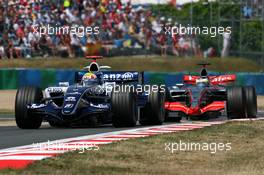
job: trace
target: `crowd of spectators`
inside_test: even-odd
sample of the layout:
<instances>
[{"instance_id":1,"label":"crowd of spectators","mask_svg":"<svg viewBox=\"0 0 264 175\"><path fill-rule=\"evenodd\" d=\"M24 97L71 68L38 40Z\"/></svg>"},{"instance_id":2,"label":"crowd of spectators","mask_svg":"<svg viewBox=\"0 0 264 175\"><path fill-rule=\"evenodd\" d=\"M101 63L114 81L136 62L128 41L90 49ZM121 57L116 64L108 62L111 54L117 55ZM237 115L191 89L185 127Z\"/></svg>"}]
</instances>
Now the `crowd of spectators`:
<instances>
[{"instance_id":1,"label":"crowd of spectators","mask_svg":"<svg viewBox=\"0 0 264 175\"><path fill-rule=\"evenodd\" d=\"M172 19L154 15L148 8L141 6L132 6L129 0L125 3L121 3L121 0L27 0L8 0L8 8L6 8L3 0L0 3L0 58L30 58L36 56L51 57L49 56L77 57L102 51L106 54L110 54L113 49L121 50L125 48L130 49L138 49L148 51L153 50L163 55L169 53L180 56L191 54L198 54L199 50L198 45L193 36L180 36L176 35L173 37L164 33L162 26L177 25ZM49 26L91 26L93 27L98 26L100 30L99 34L88 34L80 37L73 34L50 34L40 35L32 26L36 27Z\"/></svg>"},{"instance_id":2,"label":"crowd of spectators","mask_svg":"<svg viewBox=\"0 0 264 175\"><path fill-rule=\"evenodd\" d=\"M263 9L264 1L262 0L248 0L244 1L242 9L243 17L247 19L251 19L255 17L260 18L258 17L263 18Z\"/></svg>"}]
</instances>

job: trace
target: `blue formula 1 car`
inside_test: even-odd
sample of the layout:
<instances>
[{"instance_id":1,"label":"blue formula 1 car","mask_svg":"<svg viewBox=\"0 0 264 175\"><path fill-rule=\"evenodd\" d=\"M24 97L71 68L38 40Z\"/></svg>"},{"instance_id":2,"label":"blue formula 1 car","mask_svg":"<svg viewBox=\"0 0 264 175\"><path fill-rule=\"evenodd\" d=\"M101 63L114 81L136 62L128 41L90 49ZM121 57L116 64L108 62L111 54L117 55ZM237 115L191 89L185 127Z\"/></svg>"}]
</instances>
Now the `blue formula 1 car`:
<instances>
[{"instance_id":1,"label":"blue formula 1 car","mask_svg":"<svg viewBox=\"0 0 264 175\"><path fill-rule=\"evenodd\" d=\"M99 66L96 60L99 57L91 57L95 60L83 71L76 72L75 80L75 84L71 85L65 81L56 86L47 88L42 91L39 87L23 87L19 88L16 95L15 108L15 115L17 126L23 129L35 129L40 127L43 120L48 121L51 126L56 127L68 127L91 126L97 126L101 124L107 124L111 123L116 127L131 127L136 125L137 121L143 125L159 125L163 123L165 114L164 106L165 100L165 88L157 85L143 85L143 73L132 71L123 72L119 71L102 71L108 66Z\"/></svg>"}]
</instances>

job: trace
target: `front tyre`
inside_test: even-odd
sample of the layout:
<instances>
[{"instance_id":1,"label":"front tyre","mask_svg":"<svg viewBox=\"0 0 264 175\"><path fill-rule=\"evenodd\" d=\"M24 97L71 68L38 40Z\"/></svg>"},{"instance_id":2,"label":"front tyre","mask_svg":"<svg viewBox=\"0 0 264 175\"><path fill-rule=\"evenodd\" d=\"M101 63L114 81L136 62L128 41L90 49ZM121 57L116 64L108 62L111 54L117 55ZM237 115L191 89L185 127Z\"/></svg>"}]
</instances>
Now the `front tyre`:
<instances>
[{"instance_id":1,"label":"front tyre","mask_svg":"<svg viewBox=\"0 0 264 175\"><path fill-rule=\"evenodd\" d=\"M125 92L121 91L117 92L113 91L112 94L111 103L112 107L113 119L112 117L114 127L132 127L136 125L137 119L137 112L136 97L134 93L135 92L131 92L127 89L126 88Z\"/></svg>"},{"instance_id":2,"label":"front tyre","mask_svg":"<svg viewBox=\"0 0 264 175\"><path fill-rule=\"evenodd\" d=\"M40 103L43 98L43 95L41 89L36 87L21 87L23 88L19 88L16 94L15 107L15 117L17 126L22 129L38 129L41 125L43 118L40 116L32 114L28 112L27 105L34 103Z\"/></svg>"},{"instance_id":3,"label":"front tyre","mask_svg":"<svg viewBox=\"0 0 264 175\"><path fill-rule=\"evenodd\" d=\"M245 95L243 87L238 86L236 87L231 87L227 89L227 102L226 106L227 110L227 117L230 119L234 119L245 118L246 116L246 95Z\"/></svg>"}]
</instances>

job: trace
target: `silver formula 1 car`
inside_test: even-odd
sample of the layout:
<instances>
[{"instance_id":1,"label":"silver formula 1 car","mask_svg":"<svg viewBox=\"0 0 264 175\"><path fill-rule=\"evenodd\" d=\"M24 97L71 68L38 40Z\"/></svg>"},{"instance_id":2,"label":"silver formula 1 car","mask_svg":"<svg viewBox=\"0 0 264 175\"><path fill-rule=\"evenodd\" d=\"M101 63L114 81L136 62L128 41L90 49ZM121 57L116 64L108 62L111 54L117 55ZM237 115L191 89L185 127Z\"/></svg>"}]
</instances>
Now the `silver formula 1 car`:
<instances>
[{"instance_id":1,"label":"silver formula 1 car","mask_svg":"<svg viewBox=\"0 0 264 175\"><path fill-rule=\"evenodd\" d=\"M214 118L220 116L222 111L226 111L227 117L231 119L244 118L255 118L257 114L257 99L255 87L251 86L237 86L232 84L236 79L236 75L216 75L218 76L208 75L207 71L206 66L211 64L205 63L201 63L202 68L199 76L191 75L183 75L183 84L177 84L174 86L167 88L166 95L165 109L166 111L166 120L171 121L175 121L179 122L183 116L194 119L203 119Z\"/></svg>"}]
</instances>

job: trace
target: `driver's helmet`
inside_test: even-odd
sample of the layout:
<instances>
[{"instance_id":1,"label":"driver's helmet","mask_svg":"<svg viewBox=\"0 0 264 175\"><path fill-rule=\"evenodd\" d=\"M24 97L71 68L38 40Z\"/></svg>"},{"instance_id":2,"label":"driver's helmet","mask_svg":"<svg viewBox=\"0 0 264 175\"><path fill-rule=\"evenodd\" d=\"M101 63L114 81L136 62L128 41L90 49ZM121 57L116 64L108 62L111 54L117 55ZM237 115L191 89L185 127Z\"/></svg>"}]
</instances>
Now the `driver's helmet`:
<instances>
[{"instance_id":1,"label":"driver's helmet","mask_svg":"<svg viewBox=\"0 0 264 175\"><path fill-rule=\"evenodd\" d=\"M95 84L98 83L98 79L96 75L90 72L89 73L85 73L82 78L82 84L85 85Z\"/></svg>"},{"instance_id":2,"label":"driver's helmet","mask_svg":"<svg viewBox=\"0 0 264 175\"><path fill-rule=\"evenodd\" d=\"M209 85L209 79L206 77L207 78L203 77L202 78L196 79L196 85L199 86L205 86Z\"/></svg>"}]
</instances>

